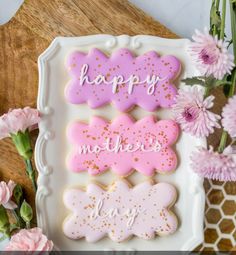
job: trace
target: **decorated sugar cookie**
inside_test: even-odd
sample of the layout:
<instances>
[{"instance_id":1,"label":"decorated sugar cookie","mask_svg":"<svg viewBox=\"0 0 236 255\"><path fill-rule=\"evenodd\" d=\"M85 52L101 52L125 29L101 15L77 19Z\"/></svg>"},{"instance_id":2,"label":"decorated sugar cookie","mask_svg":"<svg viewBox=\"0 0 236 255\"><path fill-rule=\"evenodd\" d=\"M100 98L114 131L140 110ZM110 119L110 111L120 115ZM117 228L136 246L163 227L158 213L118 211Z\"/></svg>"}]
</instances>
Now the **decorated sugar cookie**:
<instances>
[{"instance_id":1,"label":"decorated sugar cookie","mask_svg":"<svg viewBox=\"0 0 236 255\"><path fill-rule=\"evenodd\" d=\"M161 235L168 235L174 233L177 228L177 220L174 214L169 211L169 207L174 204L176 197L176 190L172 185L165 183L160 183L153 185L149 182L142 183L132 188L131 189L125 181L116 181L107 191L95 184L88 185L86 191L79 189L70 189L65 192L64 197L64 202L66 207L73 212L65 221L63 227L64 234L71 239L79 239L85 237L87 242L95 242L107 236L112 240L116 242L121 242L129 238L133 235L143 239L150 239L154 238L156 234Z\"/></svg>"},{"instance_id":2,"label":"decorated sugar cookie","mask_svg":"<svg viewBox=\"0 0 236 255\"><path fill-rule=\"evenodd\" d=\"M136 57L127 49L120 49L116 51L109 57L99 50L95 48L90 50L88 54L83 53L78 51L71 53L67 60L67 68L70 76L70 80L66 87L65 96L69 103L77 104L87 103L92 108L97 108L112 102L119 111L127 111L133 106L137 105L149 111L153 111L158 107L169 107L173 104L176 93L176 89L173 83L180 71L181 67L180 61L176 57L169 55L160 57L155 51L148 52L140 56Z\"/></svg>"},{"instance_id":3,"label":"decorated sugar cookie","mask_svg":"<svg viewBox=\"0 0 236 255\"><path fill-rule=\"evenodd\" d=\"M69 169L75 172L88 171L89 174L94 175L100 174L106 170L110 169L117 174L121 176L128 176L134 169L145 175L150 176L156 172L167 173L174 170L177 164L177 158L175 152L171 147L177 140L179 133L178 125L173 120L162 120L158 121L151 115L136 121L126 114L122 114L112 121L111 123L100 117L92 117L90 123L76 122L69 125L67 133L69 141L73 146L72 152L70 153L67 161L67 165Z\"/></svg>"}]
</instances>

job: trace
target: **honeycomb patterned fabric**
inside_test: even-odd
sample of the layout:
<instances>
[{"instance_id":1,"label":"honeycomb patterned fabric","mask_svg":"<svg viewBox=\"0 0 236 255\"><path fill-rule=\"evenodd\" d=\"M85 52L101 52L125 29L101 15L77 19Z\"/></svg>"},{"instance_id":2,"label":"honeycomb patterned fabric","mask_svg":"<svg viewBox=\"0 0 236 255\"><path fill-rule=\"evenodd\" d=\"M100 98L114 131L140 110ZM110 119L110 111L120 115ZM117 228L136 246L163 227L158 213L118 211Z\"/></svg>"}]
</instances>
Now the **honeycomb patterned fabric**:
<instances>
[{"instance_id":1,"label":"honeycomb patterned fabric","mask_svg":"<svg viewBox=\"0 0 236 255\"><path fill-rule=\"evenodd\" d=\"M205 180L204 185L206 194L205 217L204 243L197 247L194 251L236 251L236 182L222 182Z\"/></svg>"}]
</instances>

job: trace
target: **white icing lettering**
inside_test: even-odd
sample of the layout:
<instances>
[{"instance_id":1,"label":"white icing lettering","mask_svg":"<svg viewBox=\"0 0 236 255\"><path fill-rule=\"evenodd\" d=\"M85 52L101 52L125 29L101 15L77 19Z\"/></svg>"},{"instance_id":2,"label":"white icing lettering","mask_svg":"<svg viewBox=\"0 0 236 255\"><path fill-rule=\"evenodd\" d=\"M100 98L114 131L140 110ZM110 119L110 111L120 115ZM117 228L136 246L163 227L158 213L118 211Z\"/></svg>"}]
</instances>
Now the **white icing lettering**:
<instances>
[{"instance_id":1,"label":"white icing lettering","mask_svg":"<svg viewBox=\"0 0 236 255\"><path fill-rule=\"evenodd\" d=\"M134 85L137 84L139 84L140 80L139 82L139 77L135 75L131 75L129 79L128 92L130 94L132 94Z\"/></svg>"},{"instance_id":2,"label":"white icing lettering","mask_svg":"<svg viewBox=\"0 0 236 255\"><path fill-rule=\"evenodd\" d=\"M114 95L117 91L118 84L119 85L120 85L124 83L124 79L123 76L119 75L120 76L115 76L112 81L112 92Z\"/></svg>"},{"instance_id":3,"label":"white icing lettering","mask_svg":"<svg viewBox=\"0 0 236 255\"><path fill-rule=\"evenodd\" d=\"M98 75L94 81L94 83L98 85L105 82L105 77L102 75Z\"/></svg>"},{"instance_id":4,"label":"white icing lettering","mask_svg":"<svg viewBox=\"0 0 236 255\"><path fill-rule=\"evenodd\" d=\"M88 83L89 83L89 80L86 74L87 74L89 66L86 64L84 64L81 69L80 80L79 78L80 82L80 85L83 86L85 82Z\"/></svg>"},{"instance_id":5,"label":"white icing lettering","mask_svg":"<svg viewBox=\"0 0 236 255\"><path fill-rule=\"evenodd\" d=\"M131 209L127 209L127 211L125 213L126 216L128 217L127 226L130 227L134 224L135 218L141 213L143 213L147 210L143 209L139 209L133 208Z\"/></svg>"},{"instance_id":6,"label":"white icing lettering","mask_svg":"<svg viewBox=\"0 0 236 255\"><path fill-rule=\"evenodd\" d=\"M147 90L147 94L150 95L152 95L155 91L156 86L159 81L161 80L160 77L156 76L157 75L152 75L151 78L148 74L146 81L148 82L146 83L150 85L149 86Z\"/></svg>"},{"instance_id":7,"label":"white icing lettering","mask_svg":"<svg viewBox=\"0 0 236 255\"><path fill-rule=\"evenodd\" d=\"M149 140L149 144L147 146L140 142L135 143L137 144L129 144L131 143L123 144L122 141L122 137L118 135L116 138L115 142L113 144L111 138L107 138L103 145L83 145L79 145L78 148L78 154L88 154L99 153L102 151L107 151L112 153L116 153L123 152L132 153L137 151L148 152L159 152L162 148L162 147L158 140L153 142L153 138Z\"/></svg>"},{"instance_id":8,"label":"white icing lettering","mask_svg":"<svg viewBox=\"0 0 236 255\"><path fill-rule=\"evenodd\" d=\"M80 82L80 86L83 86L85 82L86 83L92 85L102 85L100 84L112 85L112 92L113 94L117 93L117 88L118 90L119 85L126 84L128 84L128 94L132 94L134 89L134 85L141 84L146 84L148 85L147 92L148 95L153 95L155 91L157 85L159 81L163 81L167 79L167 77L161 78L159 76L155 75L147 75L147 76L144 80L140 80L140 79L137 75L131 74L125 81L125 78L121 75L114 76L113 78L108 81L104 75L100 74L96 76L93 80L90 80L88 75L89 66L88 64L84 64L81 68L80 76L79 78Z\"/></svg>"},{"instance_id":9,"label":"white icing lettering","mask_svg":"<svg viewBox=\"0 0 236 255\"><path fill-rule=\"evenodd\" d=\"M91 146L89 145L81 145L83 146L79 146L78 149L78 153L81 154L93 153L91 149Z\"/></svg>"},{"instance_id":10,"label":"white icing lettering","mask_svg":"<svg viewBox=\"0 0 236 255\"><path fill-rule=\"evenodd\" d=\"M100 215L100 211L103 205L103 200L99 200L95 207L95 209L91 212L90 217L92 220L93 220L97 219Z\"/></svg>"},{"instance_id":11,"label":"white icing lettering","mask_svg":"<svg viewBox=\"0 0 236 255\"><path fill-rule=\"evenodd\" d=\"M121 212L120 213L119 208L111 208L106 210L108 211L102 211L102 209L104 202L101 198L97 203L95 207L90 214L90 218L91 220L95 220L100 217L101 218L109 218L122 217L126 217L127 219L127 226L128 228L132 226L133 225L136 218L139 214L146 212L146 209L143 209L129 208L123 212Z\"/></svg>"}]
</instances>

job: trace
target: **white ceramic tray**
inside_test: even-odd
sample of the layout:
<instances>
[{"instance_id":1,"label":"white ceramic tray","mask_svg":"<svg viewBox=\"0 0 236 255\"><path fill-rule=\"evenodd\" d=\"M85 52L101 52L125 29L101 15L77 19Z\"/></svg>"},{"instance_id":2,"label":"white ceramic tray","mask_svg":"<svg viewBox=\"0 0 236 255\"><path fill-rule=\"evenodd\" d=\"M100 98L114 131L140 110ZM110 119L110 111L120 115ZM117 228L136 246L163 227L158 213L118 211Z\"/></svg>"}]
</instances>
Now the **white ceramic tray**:
<instances>
[{"instance_id":1,"label":"white ceramic tray","mask_svg":"<svg viewBox=\"0 0 236 255\"><path fill-rule=\"evenodd\" d=\"M63 191L69 186L84 186L92 180L107 185L112 183L117 177L109 171L97 177L91 177L86 173L75 174L66 169L65 160L70 148L65 134L68 123L76 119L87 120L95 114L112 119L119 114L117 110L109 105L95 110L90 109L87 105L73 105L66 102L64 95L64 89L69 78L64 65L66 57L71 51L78 50L86 52L93 47L100 49L109 54L118 48L127 48L139 55L151 50L156 50L160 55L173 54L181 60L183 68L180 78L197 74L186 51L187 39L172 40L149 36L139 36L131 37L124 35L116 37L109 35L93 35L95 36L77 37L71 38L59 37L54 40L49 47L39 58L39 79L38 108L43 117L39 127L40 131L36 146L36 165L39 172L38 185L38 190L36 198L36 205L38 224L59 249L64 250L178 250L191 250L203 241L203 223L205 198L202 180L192 172L189 166L189 154L200 145L205 146L205 140L194 138L186 134L182 134L176 146L176 150L179 158L179 165L175 172L169 175L163 175L157 174L154 179L171 183L177 187L179 193L177 202L173 209L179 220L179 228L175 234L165 237L157 237L152 240L146 241L135 237L128 241L116 244L107 238L95 243L87 243L84 239L78 240L71 240L65 237L62 231L62 222L69 213L64 206L62 200ZM151 114L137 107L130 112L136 119ZM133 185L148 178L136 173L127 178ZM170 110L160 110L150 113L162 118L171 118Z\"/></svg>"}]
</instances>

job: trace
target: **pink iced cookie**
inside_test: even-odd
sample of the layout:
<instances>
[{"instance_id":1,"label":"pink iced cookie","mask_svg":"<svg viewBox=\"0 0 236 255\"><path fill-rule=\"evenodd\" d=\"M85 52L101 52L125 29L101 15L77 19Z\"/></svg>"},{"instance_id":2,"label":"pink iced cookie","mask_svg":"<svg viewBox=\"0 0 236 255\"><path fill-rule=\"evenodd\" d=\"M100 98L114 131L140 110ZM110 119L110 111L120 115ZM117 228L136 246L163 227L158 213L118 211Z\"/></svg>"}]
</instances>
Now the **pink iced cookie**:
<instances>
[{"instance_id":1,"label":"pink iced cookie","mask_svg":"<svg viewBox=\"0 0 236 255\"><path fill-rule=\"evenodd\" d=\"M176 57L168 55L161 57L153 50L135 58L128 49L120 49L116 51L109 57L99 50L94 48L90 50L88 55L78 51L74 52L68 57L66 65L71 78L66 89L65 96L70 103L77 104L87 103L92 108L97 108L111 102L115 105L118 110L125 111L135 105L137 105L149 111L153 111L158 107L169 107L173 104L176 93L176 89L172 82L179 74L181 67L180 61Z\"/></svg>"},{"instance_id":2,"label":"pink iced cookie","mask_svg":"<svg viewBox=\"0 0 236 255\"><path fill-rule=\"evenodd\" d=\"M117 181L106 191L97 185L93 184L88 185L86 192L80 189L70 189L64 193L64 202L67 208L73 212L65 221L63 227L64 234L71 239L78 239L85 237L87 242L95 242L108 235L110 239L116 242L121 242L134 235L143 239L150 239L154 238L156 234L161 235L167 235L175 232L178 224L175 215L167 209L174 203L176 196L176 190L172 185L165 183L161 183L154 185L147 181L130 189L128 185L125 181Z\"/></svg>"},{"instance_id":3,"label":"pink iced cookie","mask_svg":"<svg viewBox=\"0 0 236 255\"><path fill-rule=\"evenodd\" d=\"M70 125L68 129L68 138L73 147L72 151L68 158L67 163L69 169L75 172L87 171L92 175L96 175L101 173L110 168L117 174L121 176L127 176L135 169L145 175L150 176L156 172L166 173L175 169L177 164L177 158L175 153L170 147L178 139L179 129L175 122L171 120L164 120L156 121L154 116L148 116L136 122L127 114L123 114L118 117L111 123L100 117L93 117L89 125L82 122L75 122Z\"/></svg>"}]
</instances>

